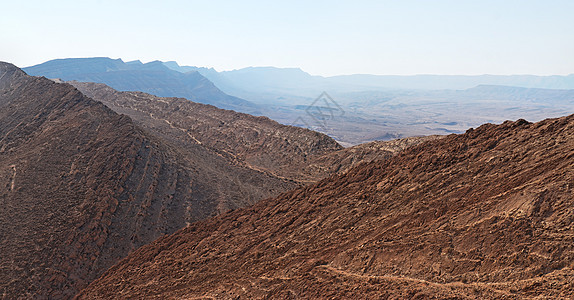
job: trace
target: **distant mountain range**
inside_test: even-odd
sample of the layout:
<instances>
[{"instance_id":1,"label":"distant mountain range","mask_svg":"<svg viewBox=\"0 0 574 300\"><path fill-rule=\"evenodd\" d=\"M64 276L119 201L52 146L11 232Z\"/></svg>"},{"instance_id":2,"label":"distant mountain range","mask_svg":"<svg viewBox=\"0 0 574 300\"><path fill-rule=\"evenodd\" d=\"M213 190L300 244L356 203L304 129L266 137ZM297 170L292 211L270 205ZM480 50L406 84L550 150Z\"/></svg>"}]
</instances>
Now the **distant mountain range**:
<instances>
[{"instance_id":1,"label":"distant mountain range","mask_svg":"<svg viewBox=\"0 0 574 300\"><path fill-rule=\"evenodd\" d=\"M505 76L492 75L470 76L419 75L413 76L350 75L329 77L313 76L297 68L253 67L238 70L218 72L212 68L181 66L175 61L162 62L156 61L144 64L139 61L125 62L119 59L99 58L81 58L56 60L23 69L30 74L76 81L104 83L120 91L141 91L158 96L181 97L194 101L256 115L266 116L283 124L304 127L327 134L346 146L377 140L387 140L404 137L465 132L468 127L476 127L488 122L497 123L510 119L524 118L533 121L574 113L574 75L562 76L535 76L527 75ZM314 102L325 91L332 99L332 103Z\"/></svg>"},{"instance_id":2,"label":"distant mountain range","mask_svg":"<svg viewBox=\"0 0 574 300\"><path fill-rule=\"evenodd\" d=\"M243 93L248 97L248 93L267 94L290 94L300 96L314 96L322 91L328 91L333 93L372 90L396 90L400 89L415 90L442 90L446 89L457 90L468 89L480 85L498 85L530 88L553 89L574 89L574 74L563 76L509 75L417 75L406 76L358 74L354 75L344 75L328 77L318 76L313 76L298 68L254 67L250 67L237 70L217 72L213 69L181 66L172 61L163 64L172 69L181 72L197 71L209 79L225 92L230 94Z\"/></svg>"},{"instance_id":3,"label":"distant mountain range","mask_svg":"<svg viewBox=\"0 0 574 300\"><path fill-rule=\"evenodd\" d=\"M81 58L52 60L32 67L22 68L26 73L33 76L43 76L54 79L61 79L65 81L75 80L85 82L91 82L104 83L115 89L122 91L140 91L164 97L181 97L201 103L214 105L221 108L252 111L256 110L256 106L248 101L225 94L212 83L198 72L193 71L185 73L175 71L165 66L163 62L156 61L143 64L139 61L124 62L120 59L101 58Z\"/></svg>"},{"instance_id":4,"label":"distant mountain range","mask_svg":"<svg viewBox=\"0 0 574 300\"><path fill-rule=\"evenodd\" d=\"M254 102L266 107L266 115L282 123L308 127L328 134L344 144L357 144L374 140L385 140L402 137L438 134L460 133L471 127L476 127L488 122L495 123L523 118L533 121L574 113L574 74L566 76L497 75L464 76L426 75L404 76L351 75L327 77L313 76L297 68L251 67L232 71L217 72L213 69L182 67L170 61L167 66L179 71L197 70L225 92ZM340 112L335 116L327 114L321 116L311 115L309 109L316 105L315 100L325 90L332 98ZM325 112L333 107L318 107ZM317 122L323 116L328 122Z\"/></svg>"},{"instance_id":5,"label":"distant mountain range","mask_svg":"<svg viewBox=\"0 0 574 300\"><path fill-rule=\"evenodd\" d=\"M274 98L285 98L306 99L315 97L324 91L335 94L365 91L411 90L463 90L482 85L492 86L496 85L528 88L551 89L574 89L574 74L563 76L507 75L419 75L405 76L360 74L327 77L311 75L298 68L250 67L237 70L218 72L212 68L189 66L181 66L175 61L162 62L156 61L145 63L138 61L124 62L120 59L101 58L80 58L58 59L22 69L30 75L61 79L65 81L72 80L103 83L120 91L141 91L163 97L183 97L196 102L216 105L221 108L243 110L253 108L254 104L239 97L263 104L285 104L273 102Z\"/></svg>"}]
</instances>

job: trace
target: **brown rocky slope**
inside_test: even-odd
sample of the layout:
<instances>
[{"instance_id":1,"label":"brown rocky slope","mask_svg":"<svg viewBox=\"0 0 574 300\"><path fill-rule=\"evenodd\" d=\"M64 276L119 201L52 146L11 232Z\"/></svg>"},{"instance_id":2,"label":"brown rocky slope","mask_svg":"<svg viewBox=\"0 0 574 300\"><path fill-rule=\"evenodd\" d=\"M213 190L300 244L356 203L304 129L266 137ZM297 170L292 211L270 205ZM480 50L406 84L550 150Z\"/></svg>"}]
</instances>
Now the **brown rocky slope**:
<instances>
[{"instance_id":1,"label":"brown rocky slope","mask_svg":"<svg viewBox=\"0 0 574 300\"><path fill-rule=\"evenodd\" d=\"M259 200L293 188L304 182L316 180L338 171L343 171L363 160L385 159L404 147L424 140L400 141L374 147L375 143L344 149L327 136L304 129L281 125L268 119L227 111L181 99L156 97L142 93L118 92L103 85L73 83L117 112L130 116L119 116L107 107L86 97L69 85L55 83L46 79L29 77L12 65L0 62L0 186L5 187L0 190L0 251L5 254L0 259L0 298L69 298L113 264L133 250L192 222L252 204Z\"/></svg>"},{"instance_id":2,"label":"brown rocky slope","mask_svg":"<svg viewBox=\"0 0 574 300\"><path fill-rule=\"evenodd\" d=\"M301 171L313 158L335 152L343 148L334 140L323 134L303 128L283 125L264 117L257 117L190 101L182 98L164 98L140 92L119 92L103 84L74 81L70 83L88 96L103 103L117 112L128 115L138 124L153 133L181 147L197 144L204 146L233 162L240 165L298 182L312 182L327 176L322 172L305 174Z\"/></svg>"},{"instance_id":3,"label":"brown rocky slope","mask_svg":"<svg viewBox=\"0 0 574 300\"><path fill-rule=\"evenodd\" d=\"M325 179L312 186L298 189L276 198L262 201L253 206L199 222L141 248L113 267L80 294L79 299L161 297L200 299L300 298L397 299L411 298L480 299L571 298L574 294L574 193L574 115L532 124L522 120L496 125L487 124L461 135L453 135L411 148L388 160L359 165L346 173Z\"/></svg>"},{"instance_id":4,"label":"brown rocky slope","mask_svg":"<svg viewBox=\"0 0 574 300\"><path fill-rule=\"evenodd\" d=\"M338 172L344 172L359 163L390 158L404 149L428 140L439 138L441 136L413 137L390 141L376 141L343 149L334 139L323 134L303 128L282 125L265 117L257 117L190 101L182 98L170 98L160 97L140 92L119 92L104 84L73 81L69 82L85 94L109 107L119 113L128 115L140 126L178 148L183 149L201 144L234 164L260 171L301 184L314 182Z\"/></svg>"},{"instance_id":5,"label":"brown rocky slope","mask_svg":"<svg viewBox=\"0 0 574 300\"><path fill-rule=\"evenodd\" d=\"M424 142L433 140L445 137L443 136L435 135L433 136L409 137L395 140L385 141L375 141L354 146L336 151L332 151L328 153L311 157L308 161L306 165L300 167L300 176L307 176L311 178L321 179L337 173L343 173L360 164L375 161L379 161L388 159L396 155L406 149Z\"/></svg>"},{"instance_id":6,"label":"brown rocky slope","mask_svg":"<svg viewBox=\"0 0 574 300\"><path fill-rule=\"evenodd\" d=\"M102 104L87 97L68 84L58 84L48 79L31 77L12 65L0 62L0 298L10 299L23 298L46 299L71 298L82 288L121 258L139 247L189 224L227 210L242 207L292 188L295 184L255 170L230 164L227 160L201 145L194 145L180 149L141 129L127 116L117 114Z\"/></svg>"}]
</instances>

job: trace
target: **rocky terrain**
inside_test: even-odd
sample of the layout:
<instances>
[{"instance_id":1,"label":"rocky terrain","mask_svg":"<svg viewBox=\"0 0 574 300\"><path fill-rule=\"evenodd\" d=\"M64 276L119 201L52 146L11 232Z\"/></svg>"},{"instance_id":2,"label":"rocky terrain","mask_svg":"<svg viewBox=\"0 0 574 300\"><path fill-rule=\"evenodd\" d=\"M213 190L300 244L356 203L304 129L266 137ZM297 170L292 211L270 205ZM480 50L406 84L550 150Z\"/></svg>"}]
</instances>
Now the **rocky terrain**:
<instances>
[{"instance_id":1,"label":"rocky terrain","mask_svg":"<svg viewBox=\"0 0 574 300\"><path fill-rule=\"evenodd\" d=\"M257 117L224 110L178 98L162 98L139 92L118 92L102 84L72 83L99 102L89 98L69 84L29 76L12 65L0 62L0 228L0 299L29 298L52 299L70 298L108 268L131 252L163 235L172 233L196 221L249 205L337 172L341 172L364 160L385 159L422 138L344 149L328 136L305 129L282 125L263 117Z\"/></svg>"},{"instance_id":2,"label":"rocky terrain","mask_svg":"<svg viewBox=\"0 0 574 300\"><path fill-rule=\"evenodd\" d=\"M332 151L322 155L312 157L307 164L300 167L300 176L306 176L318 180L337 173L343 173L360 164L375 161L380 161L388 159L396 155L406 149L424 142L445 137L443 136L434 135L434 136L411 137L387 141L377 141L361 144L336 151Z\"/></svg>"},{"instance_id":3,"label":"rocky terrain","mask_svg":"<svg viewBox=\"0 0 574 300\"><path fill-rule=\"evenodd\" d=\"M257 117L190 101L186 99L159 97L140 92L119 92L103 84L72 81L70 83L88 96L105 104L116 112L130 116L137 124L181 149L198 145L202 145L233 163L300 184L313 182L338 172L346 171L352 166L361 162L388 158L408 147L436 137L413 137L400 140L384 142L373 142L344 149L335 141L326 135L303 128L282 125L265 117Z\"/></svg>"},{"instance_id":4,"label":"rocky terrain","mask_svg":"<svg viewBox=\"0 0 574 300\"><path fill-rule=\"evenodd\" d=\"M202 145L234 163L293 181L302 182L312 181L325 177L325 173L316 173L303 176L300 171L313 158L344 149L337 142L323 134L306 129L282 125L265 117L257 117L190 101L182 98L163 98L140 92L119 92L103 84L74 82L72 84L85 94L103 103L117 112L130 116L141 126L181 147L187 147L191 145Z\"/></svg>"},{"instance_id":5,"label":"rocky terrain","mask_svg":"<svg viewBox=\"0 0 574 300\"><path fill-rule=\"evenodd\" d=\"M261 201L253 206L195 223L172 235L162 238L134 252L81 292L78 299L171 298L194 299L344 298L351 299L535 299L570 299L574 294L574 226L574 193L574 115L535 123L520 120L499 125L486 124L460 135L452 135L410 148L387 160L361 164L346 172L271 199Z\"/></svg>"},{"instance_id":6,"label":"rocky terrain","mask_svg":"<svg viewBox=\"0 0 574 300\"><path fill-rule=\"evenodd\" d=\"M235 165L202 145L189 145L181 149L140 128L127 116L117 114L102 104L87 97L68 84L58 84L48 79L31 77L10 64L0 63L0 229L0 297L8 299L19 298L70 298L81 288L131 251L154 240L162 235L174 232L192 222L229 210L252 204L259 200L292 189L297 184L248 168Z\"/></svg>"}]
</instances>

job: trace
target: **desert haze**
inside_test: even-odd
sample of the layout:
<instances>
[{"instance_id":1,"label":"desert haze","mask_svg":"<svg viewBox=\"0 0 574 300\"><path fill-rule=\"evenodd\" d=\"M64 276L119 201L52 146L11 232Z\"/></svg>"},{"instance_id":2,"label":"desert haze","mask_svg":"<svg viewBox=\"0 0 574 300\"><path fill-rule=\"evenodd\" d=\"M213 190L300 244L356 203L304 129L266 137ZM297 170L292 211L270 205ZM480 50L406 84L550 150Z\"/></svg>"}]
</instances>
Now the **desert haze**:
<instances>
[{"instance_id":1,"label":"desert haze","mask_svg":"<svg viewBox=\"0 0 574 300\"><path fill-rule=\"evenodd\" d=\"M2 2L0 62L0 300L185 299L420 299L574 299L574 38L574 0L474 1L422 0L290 1L110 1L30 0Z\"/></svg>"},{"instance_id":2,"label":"desert haze","mask_svg":"<svg viewBox=\"0 0 574 300\"><path fill-rule=\"evenodd\" d=\"M357 298L498 298L567 297L574 292L570 279L574 264L572 242L573 133L572 116L531 123L522 119L497 125L487 124L458 135L436 135L372 142L345 148L327 135L302 128L282 125L265 117L258 117L174 97L162 97L137 91L118 91L104 84L32 77L9 63L1 63L1 91L0 156L3 174L1 265L3 298L107 299L112 298ZM463 99L485 94L510 102L524 99L558 109L572 104L571 91L483 86L461 92L433 91L408 92L414 98L440 95ZM373 112L380 102L366 101Z\"/></svg>"},{"instance_id":3,"label":"desert haze","mask_svg":"<svg viewBox=\"0 0 574 300\"><path fill-rule=\"evenodd\" d=\"M143 64L139 61L127 62L102 57L97 58L63 59L50 61L24 69L28 74L70 81L103 83L119 91L141 91L159 96L178 97L250 114L267 116L283 124L308 128L329 135L343 145L348 146L379 140L388 140L413 136L459 133L485 123L496 123L523 118L534 121L567 115L574 111L574 75L562 76L371 76L364 75L324 77L311 75L299 69L277 68L248 68L232 71L218 72L214 69L202 67L183 67L174 62L155 61ZM324 91L328 92L334 103L314 102ZM310 108L322 109L313 114Z\"/></svg>"}]
</instances>

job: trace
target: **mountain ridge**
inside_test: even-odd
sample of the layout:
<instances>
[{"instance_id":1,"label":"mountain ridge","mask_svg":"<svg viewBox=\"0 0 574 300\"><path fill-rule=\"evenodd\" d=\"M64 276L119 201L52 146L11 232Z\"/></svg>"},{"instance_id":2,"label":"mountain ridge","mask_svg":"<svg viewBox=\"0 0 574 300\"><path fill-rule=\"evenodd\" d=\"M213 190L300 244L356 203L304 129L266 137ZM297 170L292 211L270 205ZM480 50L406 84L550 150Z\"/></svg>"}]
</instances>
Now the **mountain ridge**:
<instances>
[{"instance_id":1,"label":"mountain ridge","mask_svg":"<svg viewBox=\"0 0 574 300\"><path fill-rule=\"evenodd\" d=\"M103 84L91 83L69 82L87 95L104 103L118 112L132 116L144 127L159 134L165 133L175 129L169 136L175 143L190 138L189 144L200 144L235 163L259 171L266 172L280 178L301 183L311 182L326 176L321 171L304 176L299 170L315 157L338 151L343 149L337 142L325 135L304 128L282 125L266 117L248 115L178 98L162 98L139 92L118 92ZM158 121L162 124L151 127L147 125Z\"/></svg>"},{"instance_id":2,"label":"mountain ridge","mask_svg":"<svg viewBox=\"0 0 574 300\"><path fill-rule=\"evenodd\" d=\"M140 92L119 92L103 84L95 83L69 82L85 94L96 100L100 101L117 112L128 115L134 119L136 123L156 134L163 136L182 147L198 144L205 146L236 164L301 184L314 182L334 173L343 171L360 162L386 159L413 145L440 137L414 137L396 141L382 142L375 142L344 149L330 137L304 128L282 125L265 117L257 117L224 110L211 106L177 98L162 98Z\"/></svg>"},{"instance_id":3,"label":"mountain ridge","mask_svg":"<svg viewBox=\"0 0 574 300\"><path fill-rule=\"evenodd\" d=\"M495 125L487 124L460 135L454 135L415 146L388 160L358 165L350 170L275 198L262 201L249 208L238 210L195 224L142 248L122 261L80 293L77 299L100 299L110 297L188 297L243 299L252 298L368 298L533 299L537 297L566 298L574 294L574 286L569 278L574 274L573 215L572 211L574 179L574 115L532 123L522 120Z\"/></svg>"},{"instance_id":4,"label":"mountain ridge","mask_svg":"<svg viewBox=\"0 0 574 300\"><path fill-rule=\"evenodd\" d=\"M190 100L218 106L224 108L239 110L257 110L256 106L246 100L231 96L224 93L198 72L183 73L172 70L159 61L153 61L145 64L134 62L126 63L119 59L112 59L104 57L97 58L81 58L52 60L41 64L22 69L27 73L34 76L40 76L67 81L73 80L104 83L116 89L124 91L143 91L160 96L171 97L175 96L184 97Z\"/></svg>"},{"instance_id":5,"label":"mountain ridge","mask_svg":"<svg viewBox=\"0 0 574 300\"><path fill-rule=\"evenodd\" d=\"M56 80L29 76L13 65L0 62L0 228L0 284L1 298L36 298L69 299L104 271L129 253L163 235L171 233L196 221L253 204L262 199L272 197L308 182L312 182L362 161L386 159L412 142L362 148L344 149L329 137L306 129L281 125L267 118L251 116L177 98L163 98L139 92L118 92L102 84L71 82L79 87ZM316 163L306 174L296 168L316 159ZM265 160L261 160L261 148L270 153ZM291 173L276 175L281 169L288 167Z\"/></svg>"},{"instance_id":6,"label":"mountain ridge","mask_svg":"<svg viewBox=\"0 0 574 300\"><path fill-rule=\"evenodd\" d=\"M228 161L200 145L179 148L137 126L130 117L118 114L103 104L84 95L68 83L56 83L48 79L29 76L11 64L0 63L0 204L0 253L0 288L3 298L71 298L89 282L131 251L163 235L184 227L189 223L232 209L244 206L293 188L293 183L254 170L232 165Z\"/></svg>"}]
</instances>

